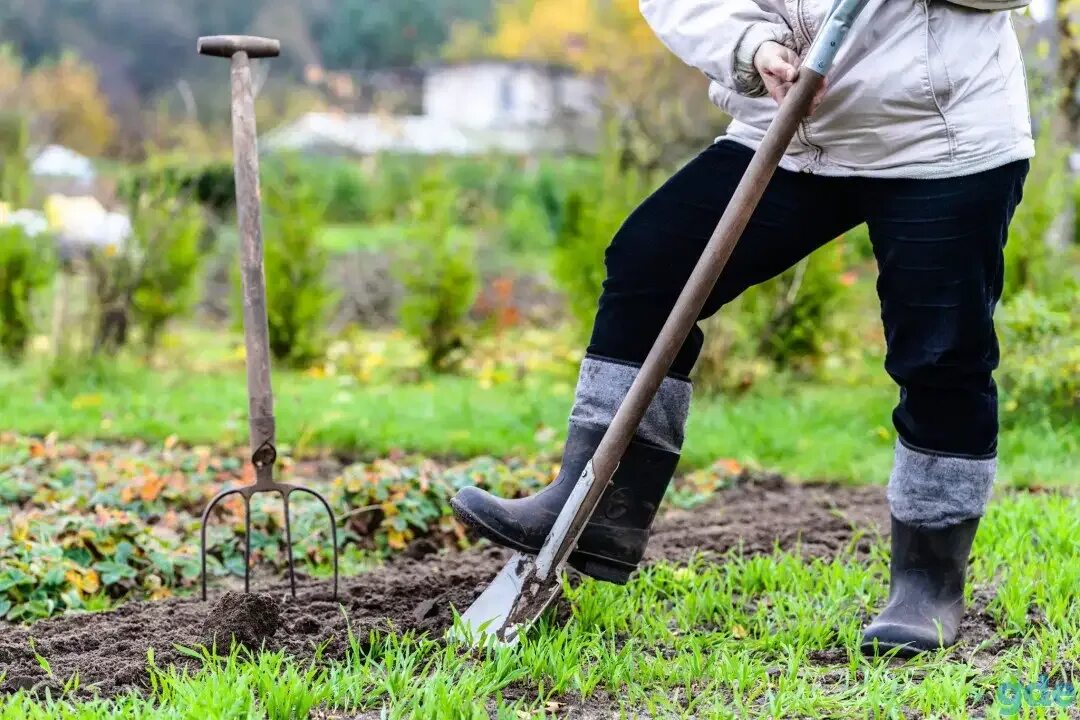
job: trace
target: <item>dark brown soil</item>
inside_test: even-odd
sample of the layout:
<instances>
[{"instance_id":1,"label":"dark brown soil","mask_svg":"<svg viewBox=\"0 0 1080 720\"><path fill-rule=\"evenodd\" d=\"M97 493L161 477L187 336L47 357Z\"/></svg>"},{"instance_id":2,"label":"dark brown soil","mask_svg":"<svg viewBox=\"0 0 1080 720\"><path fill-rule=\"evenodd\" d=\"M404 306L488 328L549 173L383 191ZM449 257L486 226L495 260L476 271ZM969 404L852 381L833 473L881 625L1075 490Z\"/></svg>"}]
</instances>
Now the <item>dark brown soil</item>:
<instances>
[{"instance_id":1,"label":"dark brown soil","mask_svg":"<svg viewBox=\"0 0 1080 720\"><path fill-rule=\"evenodd\" d=\"M273 637L281 625L281 604L275 596L268 593L242 593L229 591L214 602L207 615L201 643L212 648L228 648L232 640L250 649L257 650Z\"/></svg>"},{"instance_id":2,"label":"dark brown soil","mask_svg":"<svg viewBox=\"0 0 1080 720\"><path fill-rule=\"evenodd\" d=\"M262 643L270 650L283 649L301 658L311 657L315 646L327 641L324 657L342 657L347 646L347 626L361 639L373 628L412 630L440 635L451 623L451 604L463 610L495 575L508 554L491 546L454 554L419 554L419 559L401 557L382 568L343 581L338 601L333 600L329 584L316 581L300 586L297 600L290 599L284 586L261 589L267 596L219 595L215 605L190 599L128 604L108 613L67 615L25 627L0 624L0 665L7 674L0 691L59 689L64 680L79 672L82 692L110 696L131 688L145 686L147 649L153 646L158 665L191 663L173 645L198 646L214 631L233 632L255 646ZM721 493L706 506L690 511L673 511L659 521L647 559L683 561L695 553L722 553L739 547L746 553L770 553L776 546L818 557L830 557L852 544L858 551L870 543L859 538L883 532L888 516L883 489L789 485L777 477L746 481ZM31 637L38 653L48 658L54 675L48 676L35 660ZM209 615L225 615L208 625ZM281 611L275 624L274 609Z\"/></svg>"}]
</instances>

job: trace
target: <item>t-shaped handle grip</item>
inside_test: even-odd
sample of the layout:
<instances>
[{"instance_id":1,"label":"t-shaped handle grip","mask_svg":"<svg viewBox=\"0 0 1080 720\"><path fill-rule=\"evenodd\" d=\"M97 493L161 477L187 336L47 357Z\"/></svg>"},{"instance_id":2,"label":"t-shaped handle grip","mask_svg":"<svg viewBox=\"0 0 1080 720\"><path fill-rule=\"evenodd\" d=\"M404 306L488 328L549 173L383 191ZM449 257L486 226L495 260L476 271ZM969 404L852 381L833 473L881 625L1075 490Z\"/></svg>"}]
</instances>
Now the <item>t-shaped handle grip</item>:
<instances>
[{"instance_id":1,"label":"t-shaped handle grip","mask_svg":"<svg viewBox=\"0 0 1080 720\"><path fill-rule=\"evenodd\" d=\"M197 46L198 52L203 55L230 58L237 53L244 52L251 59L276 57L280 55L280 40L254 36L222 35L199 38Z\"/></svg>"}]
</instances>

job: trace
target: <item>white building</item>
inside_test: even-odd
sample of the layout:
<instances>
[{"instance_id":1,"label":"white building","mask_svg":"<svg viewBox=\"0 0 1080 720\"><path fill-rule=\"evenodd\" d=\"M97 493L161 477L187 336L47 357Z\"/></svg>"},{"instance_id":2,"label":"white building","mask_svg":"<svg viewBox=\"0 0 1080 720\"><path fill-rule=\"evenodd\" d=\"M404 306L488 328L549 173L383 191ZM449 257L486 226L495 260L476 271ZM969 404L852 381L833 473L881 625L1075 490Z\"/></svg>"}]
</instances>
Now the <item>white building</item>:
<instances>
[{"instance_id":1,"label":"white building","mask_svg":"<svg viewBox=\"0 0 1080 720\"><path fill-rule=\"evenodd\" d=\"M497 61L485 61L435 67L425 74L422 115L392 116L373 114L309 113L293 124L269 134L266 144L271 150L364 154L383 152L466 155L493 152L524 154L547 152L590 151L596 144L600 119L599 101L600 83L562 68L548 65Z\"/></svg>"},{"instance_id":2,"label":"white building","mask_svg":"<svg viewBox=\"0 0 1080 720\"><path fill-rule=\"evenodd\" d=\"M544 128L566 123L595 122L598 118L598 87L596 82L560 67L547 65L488 61L439 67L430 71L424 85L424 108L426 116L459 126L481 129L490 129L531 127Z\"/></svg>"}]
</instances>

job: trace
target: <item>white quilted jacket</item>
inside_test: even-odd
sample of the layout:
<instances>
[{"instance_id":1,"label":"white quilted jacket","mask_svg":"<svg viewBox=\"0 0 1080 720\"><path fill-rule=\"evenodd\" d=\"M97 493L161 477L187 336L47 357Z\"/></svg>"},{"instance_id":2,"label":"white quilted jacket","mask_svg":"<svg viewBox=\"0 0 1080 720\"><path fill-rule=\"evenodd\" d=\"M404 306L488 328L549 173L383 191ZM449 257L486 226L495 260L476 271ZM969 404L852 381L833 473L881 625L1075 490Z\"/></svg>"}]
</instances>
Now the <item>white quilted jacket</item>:
<instances>
[{"instance_id":1,"label":"white quilted jacket","mask_svg":"<svg viewBox=\"0 0 1080 720\"><path fill-rule=\"evenodd\" d=\"M818 112L802 125L782 164L785 169L837 176L944 178L975 173L1034 156L1025 69L1010 13L976 10L937 0L870 0L851 32L829 76L829 90ZM763 41L774 40L805 54L832 4L831 0L640 0L643 15L660 38L676 55L711 78L711 99L734 118L725 136L755 148L775 114L776 103L768 97L751 61ZM1017 6L1017 2L1001 1L1000 7Z\"/></svg>"}]
</instances>

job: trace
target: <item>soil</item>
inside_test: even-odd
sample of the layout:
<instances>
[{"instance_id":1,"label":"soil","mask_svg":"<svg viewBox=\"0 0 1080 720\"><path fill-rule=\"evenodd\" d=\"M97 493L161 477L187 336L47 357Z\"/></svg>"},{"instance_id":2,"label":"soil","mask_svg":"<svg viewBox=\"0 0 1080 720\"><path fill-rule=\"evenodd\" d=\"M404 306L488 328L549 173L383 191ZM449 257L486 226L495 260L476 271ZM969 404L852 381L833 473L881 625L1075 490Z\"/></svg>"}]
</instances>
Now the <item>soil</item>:
<instances>
[{"instance_id":1,"label":"soil","mask_svg":"<svg viewBox=\"0 0 1080 720\"><path fill-rule=\"evenodd\" d=\"M244 593L229 591L215 601L206 618L202 640L205 646L213 648L226 648L233 641L250 649L258 649L277 632L281 625L281 604L274 595L267 593Z\"/></svg>"},{"instance_id":2,"label":"soil","mask_svg":"<svg viewBox=\"0 0 1080 720\"><path fill-rule=\"evenodd\" d=\"M107 613L66 615L27 626L0 625L0 665L6 673L0 692L58 690L65 680L78 671L82 693L109 696L147 685L146 650L153 645L157 665L192 663L173 646L196 646L221 633L233 633L250 647L284 650L300 658L311 658L314 648L326 642L324 657L341 658L347 647L347 626L360 639L373 629L415 630L440 637L451 623L451 604L463 611L494 576L509 554L490 545L459 553L432 553L421 547L373 571L343 580L338 600L334 601L328 582L301 583L296 600L290 598L285 585L261 588L259 596L220 591L212 605L192 599L129 603ZM887 531L888 512L883 489L789 484L777 477L747 479L717 495L708 505L689 511L671 511L658 522L646 560L685 561L696 553L720 554L737 547L747 554L771 553L775 546L811 557L830 557L851 546L858 553L868 552L871 537ZM964 629L970 638L985 639L995 634L982 599L971 612ZM31 637L37 652L50 660L53 676L46 675L35 659ZM826 652L816 661L847 663L846 651L831 659Z\"/></svg>"}]
</instances>

